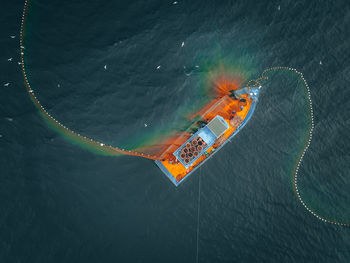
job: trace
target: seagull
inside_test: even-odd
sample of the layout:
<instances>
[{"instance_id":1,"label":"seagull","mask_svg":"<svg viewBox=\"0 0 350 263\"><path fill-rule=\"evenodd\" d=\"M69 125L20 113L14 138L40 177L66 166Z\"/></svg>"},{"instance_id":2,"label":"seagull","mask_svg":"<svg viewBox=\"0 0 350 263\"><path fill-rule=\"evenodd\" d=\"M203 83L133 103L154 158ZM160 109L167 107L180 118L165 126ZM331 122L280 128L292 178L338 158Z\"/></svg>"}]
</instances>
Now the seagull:
<instances>
[{"instance_id":1,"label":"seagull","mask_svg":"<svg viewBox=\"0 0 350 263\"><path fill-rule=\"evenodd\" d=\"M161 65L158 65L156 69L159 70L161 67Z\"/></svg>"},{"instance_id":2,"label":"seagull","mask_svg":"<svg viewBox=\"0 0 350 263\"><path fill-rule=\"evenodd\" d=\"M10 85L10 83L5 83L4 86L6 87Z\"/></svg>"},{"instance_id":3,"label":"seagull","mask_svg":"<svg viewBox=\"0 0 350 263\"><path fill-rule=\"evenodd\" d=\"M319 64L322 65L322 61L320 61Z\"/></svg>"},{"instance_id":4,"label":"seagull","mask_svg":"<svg viewBox=\"0 0 350 263\"><path fill-rule=\"evenodd\" d=\"M199 66L197 65L194 66L197 68L199 68Z\"/></svg>"},{"instance_id":5,"label":"seagull","mask_svg":"<svg viewBox=\"0 0 350 263\"><path fill-rule=\"evenodd\" d=\"M280 12L280 6L279 4L278 9Z\"/></svg>"},{"instance_id":6,"label":"seagull","mask_svg":"<svg viewBox=\"0 0 350 263\"><path fill-rule=\"evenodd\" d=\"M9 37L13 38L11 39L14 39L16 37L13 35Z\"/></svg>"},{"instance_id":7,"label":"seagull","mask_svg":"<svg viewBox=\"0 0 350 263\"><path fill-rule=\"evenodd\" d=\"M104 65L104 69L106 70L107 69L107 65Z\"/></svg>"},{"instance_id":8,"label":"seagull","mask_svg":"<svg viewBox=\"0 0 350 263\"><path fill-rule=\"evenodd\" d=\"M173 5L175 5L179 2L175 1L174 0Z\"/></svg>"},{"instance_id":9,"label":"seagull","mask_svg":"<svg viewBox=\"0 0 350 263\"><path fill-rule=\"evenodd\" d=\"M148 126L145 122L144 125L144 127L147 127Z\"/></svg>"},{"instance_id":10,"label":"seagull","mask_svg":"<svg viewBox=\"0 0 350 263\"><path fill-rule=\"evenodd\" d=\"M23 63L19 62L18 61L18 65L21 65Z\"/></svg>"},{"instance_id":11,"label":"seagull","mask_svg":"<svg viewBox=\"0 0 350 263\"><path fill-rule=\"evenodd\" d=\"M57 84L57 87L60 87L60 84Z\"/></svg>"},{"instance_id":12,"label":"seagull","mask_svg":"<svg viewBox=\"0 0 350 263\"><path fill-rule=\"evenodd\" d=\"M181 47L184 47L185 43L183 42L182 41Z\"/></svg>"},{"instance_id":13,"label":"seagull","mask_svg":"<svg viewBox=\"0 0 350 263\"><path fill-rule=\"evenodd\" d=\"M6 60L11 61L12 61L13 58L12 57Z\"/></svg>"}]
</instances>

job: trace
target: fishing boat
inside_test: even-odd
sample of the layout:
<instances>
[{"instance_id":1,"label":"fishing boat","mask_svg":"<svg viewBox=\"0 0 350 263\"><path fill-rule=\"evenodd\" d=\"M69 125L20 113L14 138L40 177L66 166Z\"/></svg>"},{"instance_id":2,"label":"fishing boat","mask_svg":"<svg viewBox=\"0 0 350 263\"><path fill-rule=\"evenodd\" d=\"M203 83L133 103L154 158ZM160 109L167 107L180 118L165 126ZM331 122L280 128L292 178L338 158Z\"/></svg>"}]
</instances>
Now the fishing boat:
<instances>
[{"instance_id":1,"label":"fishing boat","mask_svg":"<svg viewBox=\"0 0 350 263\"><path fill-rule=\"evenodd\" d=\"M200 116L203 121L201 127L181 144L171 148L161 157L154 162L171 181L177 187L195 171L208 160L240 131L250 119L253 114L256 107L261 86L258 87L247 87L237 90L232 90L227 94L216 100L204 110L200 112Z\"/></svg>"}]
</instances>

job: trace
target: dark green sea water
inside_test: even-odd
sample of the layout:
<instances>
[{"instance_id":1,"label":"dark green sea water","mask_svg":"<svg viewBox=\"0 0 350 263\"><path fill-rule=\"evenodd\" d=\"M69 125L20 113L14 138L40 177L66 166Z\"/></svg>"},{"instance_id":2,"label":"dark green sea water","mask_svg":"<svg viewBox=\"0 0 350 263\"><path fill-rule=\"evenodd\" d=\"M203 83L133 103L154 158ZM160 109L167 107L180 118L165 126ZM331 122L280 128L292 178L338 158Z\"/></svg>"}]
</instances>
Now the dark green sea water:
<instances>
[{"instance_id":1,"label":"dark green sea water","mask_svg":"<svg viewBox=\"0 0 350 263\"><path fill-rule=\"evenodd\" d=\"M131 157L108 157L97 155L67 141L47 126L29 99L19 65L19 33L23 1L1 2L0 51L1 64L0 130L0 262L275 262L350 262L350 229L321 222L305 210L293 193L292 174L298 156L304 145L310 120L305 90L298 79L289 73L277 72L265 82L255 114L246 127L226 146L179 187L175 187L150 160ZM306 203L315 211L329 219L344 222L350 222L350 105L348 101L350 94L350 4L346 1L178 1L177 6L171 1L56 1L30 0L25 38L25 56L28 78L40 101L54 117L75 131L113 145L135 147L147 139L182 127L186 121L186 115L203 102L203 87L211 70L221 64L237 73L256 79L265 68L276 66L289 66L302 71L310 87L313 103L315 127L312 143L303 161L298 180L301 193Z\"/></svg>"}]
</instances>

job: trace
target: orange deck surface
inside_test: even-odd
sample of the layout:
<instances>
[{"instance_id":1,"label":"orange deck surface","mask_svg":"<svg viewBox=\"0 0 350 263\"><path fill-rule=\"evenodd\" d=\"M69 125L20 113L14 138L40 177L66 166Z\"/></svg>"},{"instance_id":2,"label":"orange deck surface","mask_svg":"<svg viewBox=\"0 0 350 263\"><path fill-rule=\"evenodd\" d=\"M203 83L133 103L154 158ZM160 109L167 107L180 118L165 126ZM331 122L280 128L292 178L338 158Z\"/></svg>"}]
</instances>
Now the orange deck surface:
<instances>
[{"instance_id":1,"label":"orange deck surface","mask_svg":"<svg viewBox=\"0 0 350 263\"><path fill-rule=\"evenodd\" d=\"M239 100L234 100L226 95L208 109L203 112L201 111L200 113L204 119L208 119L210 121L217 115L219 115L225 119L230 127L222 136L226 137L224 141L236 130L236 127L231 127L229 123L230 116L232 111L234 110L238 113L235 114L238 115L244 120L250 108L252 102L246 95L241 97L246 97L247 104L241 112L238 105ZM169 163L169 160L160 161L166 168L175 178L178 182L184 177L203 161L212 153L212 149L216 150L214 149L218 146L214 144L214 145L207 150L208 155L203 155L197 159L193 165L187 169L180 163Z\"/></svg>"}]
</instances>

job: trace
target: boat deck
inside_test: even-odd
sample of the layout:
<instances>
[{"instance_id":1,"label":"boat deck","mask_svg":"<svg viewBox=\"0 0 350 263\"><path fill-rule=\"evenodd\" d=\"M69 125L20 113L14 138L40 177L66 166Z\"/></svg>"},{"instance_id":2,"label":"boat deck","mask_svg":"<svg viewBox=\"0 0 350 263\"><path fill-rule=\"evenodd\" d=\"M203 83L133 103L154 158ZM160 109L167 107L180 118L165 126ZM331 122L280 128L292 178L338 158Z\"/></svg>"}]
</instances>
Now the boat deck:
<instances>
[{"instance_id":1,"label":"boat deck","mask_svg":"<svg viewBox=\"0 0 350 263\"><path fill-rule=\"evenodd\" d=\"M214 104L208 109L204 112L200 113L204 120L211 120L218 115L222 116L229 125L229 127L216 143L206 150L205 154L199 157L191 166L192 167L187 168L179 162L177 162L166 160L160 161L156 161L156 163L159 167L169 178L173 183L177 186L182 182L193 172L208 159L218 150L244 126L251 116L255 108L255 101L249 100L247 95L242 95L246 98L246 104L241 111L239 104L239 100L235 100L227 96L223 97L218 102ZM243 119L243 123L238 127L234 127L230 125L230 120L231 114L234 109L236 112L235 116L239 116Z\"/></svg>"}]
</instances>

